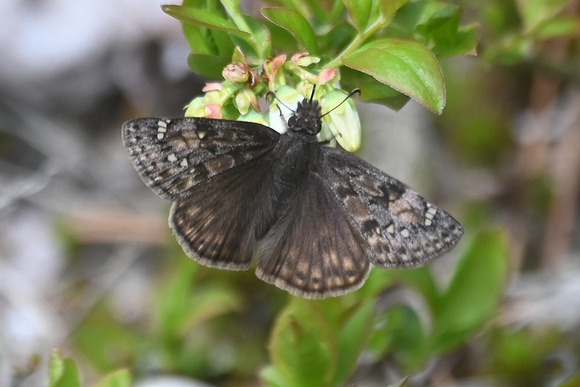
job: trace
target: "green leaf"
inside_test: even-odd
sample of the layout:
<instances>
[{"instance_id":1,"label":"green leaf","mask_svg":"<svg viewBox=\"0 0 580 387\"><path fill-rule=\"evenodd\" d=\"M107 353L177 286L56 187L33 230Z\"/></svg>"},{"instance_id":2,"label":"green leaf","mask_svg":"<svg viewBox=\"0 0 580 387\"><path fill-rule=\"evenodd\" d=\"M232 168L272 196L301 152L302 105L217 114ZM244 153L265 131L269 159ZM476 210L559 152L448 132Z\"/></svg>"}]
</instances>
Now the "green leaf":
<instances>
[{"instance_id":1,"label":"green leaf","mask_svg":"<svg viewBox=\"0 0 580 387\"><path fill-rule=\"evenodd\" d=\"M181 332L183 336L189 331L194 328L195 325L216 317L222 315L241 310L243 306L243 300L240 294L230 287L219 283L215 283L199 289L189 297L190 299L187 314L181 327Z\"/></svg>"},{"instance_id":2,"label":"green leaf","mask_svg":"<svg viewBox=\"0 0 580 387\"><path fill-rule=\"evenodd\" d=\"M452 33L457 30L461 13L461 9L459 6L451 5L440 5L435 3L430 7L424 7L423 17L427 18L423 21L419 22L415 29L415 34L421 36L426 40L428 39L430 34L437 30L442 28L448 32Z\"/></svg>"},{"instance_id":3,"label":"green leaf","mask_svg":"<svg viewBox=\"0 0 580 387\"><path fill-rule=\"evenodd\" d=\"M336 363L336 343L328 323L321 312L315 306L316 302L293 298L287 308L280 313L273 329L269 347L272 363L278 373L283 380L285 386L323 386L329 383L335 371Z\"/></svg>"},{"instance_id":4,"label":"green leaf","mask_svg":"<svg viewBox=\"0 0 580 387\"><path fill-rule=\"evenodd\" d=\"M285 386L283 377L279 373L275 367L271 366L267 366L267 367L263 369L260 373L260 378L265 385L269 387L283 387Z\"/></svg>"},{"instance_id":5,"label":"green leaf","mask_svg":"<svg viewBox=\"0 0 580 387\"><path fill-rule=\"evenodd\" d=\"M384 330L385 334L392 334L392 343L391 351L403 370L409 371L417 371L424 367L424 363L428 355L427 337L424 331L423 324L415 310L407 306L398 306L388 312L389 317L388 322Z\"/></svg>"},{"instance_id":6,"label":"green leaf","mask_svg":"<svg viewBox=\"0 0 580 387\"><path fill-rule=\"evenodd\" d=\"M245 63L246 61L246 59L243 53L240 48L236 46L233 50L233 53L231 57L231 62L240 62Z\"/></svg>"},{"instance_id":7,"label":"green leaf","mask_svg":"<svg viewBox=\"0 0 580 387\"><path fill-rule=\"evenodd\" d=\"M356 37L356 29L349 23L342 21L335 25L328 33L318 37L318 45L321 51L330 56L334 56L343 51L346 46Z\"/></svg>"},{"instance_id":8,"label":"green leaf","mask_svg":"<svg viewBox=\"0 0 580 387\"><path fill-rule=\"evenodd\" d=\"M459 28L456 33L453 41L449 42L437 41L438 44L433 47L432 52L440 59L456 56L465 55L476 55L476 50L479 34L479 26L475 24L470 25Z\"/></svg>"},{"instance_id":9,"label":"green leaf","mask_svg":"<svg viewBox=\"0 0 580 387\"><path fill-rule=\"evenodd\" d=\"M371 17L371 13L377 11L377 7L373 0L342 0L343 3L348 11L351 18L355 25L359 31L364 31L368 24Z\"/></svg>"},{"instance_id":10,"label":"green leaf","mask_svg":"<svg viewBox=\"0 0 580 387\"><path fill-rule=\"evenodd\" d=\"M480 232L465 250L458 263L457 268L447 289L434 307L434 315L433 348L439 352L443 352L461 343L492 315L500 301L508 273L508 250L506 237L503 231Z\"/></svg>"},{"instance_id":11,"label":"green leaf","mask_svg":"<svg viewBox=\"0 0 580 387\"><path fill-rule=\"evenodd\" d=\"M556 16L569 1L570 0L553 0L549 1L543 0L529 0L525 1L520 1L516 2L525 32L533 30L543 22Z\"/></svg>"},{"instance_id":12,"label":"green leaf","mask_svg":"<svg viewBox=\"0 0 580 387\"><path fill-rule=\"evenodd\" d=\"M65 358L63 363L64 365L64 371L61 377L58 381L53 387L81 387L80 379L77 367L73 360L69 358Z\"/></svg>"},{"instance_id":13,"label":"green leaf","mask_svg":"<svg viewBox=\"0 0 580 387\"><path fill-rule=\"evenodd\" d=\"M92 387L129 387L131 384L131 376L128 370L122 369L111 373L107 375L96 384Z\"/></svg>"},{"instance_id":14,"label":"green leaf","mask_svg":"<svg viewBox=\"0 0 580 387\"><path fill-rule=\"evenodd\" d=\"M345 89L353 89L358 88L362 91L361 94L358 98L362 101L372 102L384 104L392 109L397 110L401 109L408 101L409 97L403 94L389 86L381 83L371 76L361 72L349 68L345 66L341 70L341 83Z\"/></svg>"},{"instance_id":15,"label":"green leaf","mask_svg":"<svg viewBox=\"0 0 580 387\"><path fill-rule=\"evenodd\" d=\"M365 45L341 60L346 66L370 75L380 82L388 85L419 102L434 112L440 114L445 104L445 91L443 77L438 63L434 55L423 45L415 41L388 38L375 41Z\"/></svg>"},{"instance_id":16,"label":"green leaf","mask_svg":"<svg viewBox=\"0 0 580 387\"><path fill-rule=\"evenodd\" d=\"M424 365L425 358L428 354L428 349L426 336L420 319L415 311L406 305L397 305L381 313L376 316L376 326L372 333L368 347L370 352L377 358L383 358L388 355L397 360L398 366L401 370L408 371L415 371L421 369Z\"/></svg>"},{"instance_id":17,"label":"green leaf","mask_svg":"<svg viewBox=\"0 0 580 387\"><path fill-rule=\"evenodd\" d=\"M251 33L250 38L233 35L231 37L235 45L239 46L242 51L246 56L247 61L249 65L261 65L265 61L267 57L271 56L271 41L269 33L265 26L256 20L249 16L244 15L245 22Z\"/></svg>"},{"instance_id":18,"label":"green leaf","mask_svg":"<svg viewBox=\"0 0 580 387\"><path fill-rule=\"evenodd\" d=\"M373 319L375 303L367 301L357 307L345 322L342 323L338 338L338 354L337 365L332 384L336 386L341 385L345 385L355 365L372 332Z\"/></svg>"},{"instance_id":19,"label":"green leaf","mask_svg":"<svg viewBox=\"0 0 580 387\"><path fill-rule=\"evenodd\" d=\"M182 23L184 34L192 52L203 54L217 54L217 47L213 43L211 39L211 35L209 29L200 27L196 25L186 23Z\"/></svg>"},{"instance_id":20,"label":"green leaf","mask_svg":"<svg viewBox=\"0 0 580 387\"><path fill-rule=\"evenodd\" d=\"M77 368L73 360L69 358L62 358L62 356L58 350L53 350L49 365L49 387L81 387L81 384Z\"/></svg>"},{"instance_id":21,"label":"green leaf","mask_svg":"<svg viewBox=\"0 0 580 387\"><path fill-rule=\"evenodd\" d=\"M58 350L54 349L51 354L49 365L49 387L53 387L56 383L61 377L64 372L64 364L62 356Z\"/></svg>"},{"instance_id":22,"label":"green leaf","mask_svg":"<svg viewBox=\"0 0 580 387\"><path fill-rule=\"evenodd\" d=\"M447 4L435 1L413 1L405 4L397 11L392 21L387 27L386 31L389 37L405 37L414 36L417 27L421 25L426 25L430 24L430 19L446 8L453 8L456 6L451 6ZM415 36L416 38L421 39L422 42L425 43L423 36ZM435 21L438 25L441 21Z\"/></svg>"},{"instance_id":23,"label":"green leaf","mask_svg":"<svg viewBox=\"0 0 580 387\"><path fill-rule=\"evenodd\" d=\"M281 0L280 3L299 12L306 20L316 20L318 25L331 25L341 19L344 9L342 2L337 0ZM288 5L292 2L292 6Z\"/></svg>"},{"instance_id":24,"label":"green leaf","mask_svg":"<svg viewBox=\"0 0 580 387\"><path fill-rule=\"evenodd\" d=\"M494 44L489 45L484 52L485 57L485 61L489 64L496 62L509 65L513 65L522 61L532 53L534 49L534 42L528 38L518 34L514 34L505 38Z\"/></svg>"},{"instance_id":25,"label":"green leaf","mask_svg":"<svg viewBox=\"0 0 580 387\"><path fill-rule=\"evenodd\" d=\"M565 16L561 17L548 20L540 23L535 32L535 35L540 38L544 38L544 39L563 36L571 36L577 34L580 27L580 20L574 17L570 16Z\"/></svg>"},{"instance_id":26,"label":"green leaf","mask_svg":"<svg viewBox=\"0 0 580 387\"><path fill-rule=\"evenodd\" d=\"M379 2L379 7L380 11L385 23L390 22L393 18L399 9L405 5L410 0L383 0Z\"/></svg>"},{"instance_id":27,"label":"green leaf","mask_svg":"<svg viewBox=\"0 0 580 387\"><path fill-rule=\"evenodd\" d=\"M393 278L390 274L390 271L373 268L370 273L363 287L354 294L362 298L369 299L376 296L385 291L389 287L393 285Z\"/></svg>"},{"instance_id":28,"label":"green leaf","mask_svg":"<svg viewBox=\"0 0 580 387\"><path fill-rule=\"evenodd\" d=\"M462 8L457 6L452 5L437 9L428 19L423 22L418 24L414 32L413 36L430 48L433 53L439 58L448 57L456 55L474 54L475 52L478 36L478 26L474 24L460 28L459 24L462 13Z\"/></svg>"},{"instance_id":29,"label":"green leaf","mask_svg":"<svg viewBox=\"0 0 580 387\"><path fill-rule=\"evenodd\" d=\"M183 31L186 38L193 53L211 55L216 55L224 57L229 57L233 48L233 43L231 42L230 35L226 31L214 28L209 28L187 22L182 22ZM182 9L196 9L200 8L223 19L227 19L227 15L217 1L201 2L199 1L185 0L182 5Z\"/></svg>"},{"instance_id":30,"label":"green leaf","mask_svg":"<svg viewBox=\"0 0 580 387\"><path fill-rule=\"evenodd\" d=\"M276 52L279 53L285 52L288 53L303 51L304 49L294 35L287 30L269 21L268 19L264 18L264 23L270 34L272 46L276 48Z\"/></svg>"},{"instance_id":31,"label":"green leaf","mask_svg":"<svg viewBox=\"0 0 580 387\"><path fill-rule=\"evenodd\" d=\"M87 316L83 319L83 323L76 328L72 337L74 341L75 347L81 351L85 360L90 362L93 368L101 372L109 371L118 367L116 362L120 359L129 364L138 357L146 343L141 335L140 331L131 326L122 323L112 316L110 306L107 302L103 302L96 305ZM108 355L110 352L116 353L114 358Z\"/></svg>"},{"instance_id":32,"label":"green leaf","mask_svg":"<svg viewBox=\"0 0 580 387\"><path fill-rule=\"evenodd\" d=\"M227 58L231 57L233 51L235 46L230 35L226 32L221 30L213 29L209 29L213 43L217 51L217 55L221 57Z\"/></svg>"},{"instance_id":33,"label":"green leaf","mask_svg":"<svg viewBox=\"0 0 580 387\"><path fill-rule=\"evenodd\" d=\"M356 28L362 33L363 33L373 28L379 28L389 23L393 18L396 13L409 0L364 0L360 1L356 0L343 0L344 5L345 5Z\"/></svg>"},{"instance_id":34,"label":"green leaf","mask_svg":"<svg viewBox=\"0 0 580 387\"><path fill-rule=\"evenodd\" d=\"M181 328L190 311L191 300L191 291L196 282L195 277L200 267L195 263L185 259L181 259L171 279L166 284L155 302L157 326L163 337L168 340L179 338L181 334Z\"/></svg>"},{"instance_id":35,"label":"green leaf","mask_svg":"<svg viewBox=\"0 0 580 387\"><path fill-rule=\"evenodd\" d=\"M219 16L215 13L198 8L180 6L178 5L163 5L162 8L164 12L184 23L188 23L199 26L214 29L223 30L236 35L243 36L250 36L250 33L241 30L231 21Z\"/></svg>"},{"instance_id":36,"label":"green leaf","mask_svg":"<svg viewBox=\"0 0 580 387\"><path fill-rule=\"evenodd\" d=\"M319 56L319 52L317 42L317 38L308 21L296 11L286 8L263 8L261 12L268 20L290 32L304 47L311 55Z\"/></svg>"},{"instance_id":37,"label":"green leaf","mask_svg":"<svg viewBox=\"0 0 580 387\"><path fill-rule=\"evenodd\" d=\"M396 271L392 274L396 278L420 293L431 308L435 306L439 298L439 292L431 271L427 266L418 268L405 270Z\"/></svg>"},{"instance_id":38,"label":"green leaf","mask_svg":"<svg viewBox=\"0 0 580 387\"><path fill-rule=\"evenodd\" d=\"M218 56L210 55L197 54L193 53L188 56L188 64L190 69L195 73L204 77L212 79L223 79L222 72L225 66L230 62L227 58Z\"/></svg>"}]
</instances>

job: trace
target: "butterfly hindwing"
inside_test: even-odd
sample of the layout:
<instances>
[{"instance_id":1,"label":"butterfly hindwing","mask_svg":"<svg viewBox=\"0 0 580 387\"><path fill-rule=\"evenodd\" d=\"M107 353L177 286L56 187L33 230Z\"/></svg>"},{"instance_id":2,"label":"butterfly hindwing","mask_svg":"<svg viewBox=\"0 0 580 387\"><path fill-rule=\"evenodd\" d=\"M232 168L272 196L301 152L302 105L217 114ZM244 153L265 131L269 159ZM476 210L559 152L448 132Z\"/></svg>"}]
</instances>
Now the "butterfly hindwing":
<instances>
[{"instance_id":1,"label":"butterfly hindwing","mask_svg":"<svg viewBox=\"0 0 580 387\"><path fill-rule=\"evenodd\" d=\"M192 189L200 183L204 183L215 176L235 168L267 153L277 142L280 135L272 129L256 123L200 118L182 118L174 119L142 118L124 123L122 132L124 144L128 151L129 157L146 185L163 198L170 201L183 200L190 197Z\"/></svg>"},{"instance_id":2,"label":"butterfly hindwing","mask_svg":"<svg viewBox=\"0 0 580 387\"><path fill-rule=\"evenodd\" d=\"M431 203L412 189L357 157L341 150L324 147L321 153L321 163L326 186L331 190L337 202L348 217L352 226L360 233L365 244L366 255L374 265L385 267L410 267L419 266L451 249L463 235L463 229L457 221L444 211Z\"/></svg>"},{"instance_id":3,"label":"butterfly hindwing","mask_svg":"<svg viewBox=\"0 0 580 387\"><path fill-rule=\"evenodd\" d=\"M360 288L368 276L370 265L358 235L354 234L347 218L332 196L331 192L326 188L318 174L311 172L290 200L288 209L262 240L258 255L259 259L256 274L262 279L294 294L307 298L321 298L341 295Z\"/></svg>"},{"instance_id":4,"label":"butterfly hindwing","mask_svg":"<svg viewBox=\"0 0 580 387\"><path fill-rule=\"evenodd\" d=\"M257 241L270 227L274 220L273 206L271 202L273 198L272 190L274 186L270 171L271 163L266 155L250 161L233 171L224 172L194 189L190 199L173 203L169 219L169 223L186 254L206 266L232 270L245 270L250 266Z\"/></svg>"}]
</instances>

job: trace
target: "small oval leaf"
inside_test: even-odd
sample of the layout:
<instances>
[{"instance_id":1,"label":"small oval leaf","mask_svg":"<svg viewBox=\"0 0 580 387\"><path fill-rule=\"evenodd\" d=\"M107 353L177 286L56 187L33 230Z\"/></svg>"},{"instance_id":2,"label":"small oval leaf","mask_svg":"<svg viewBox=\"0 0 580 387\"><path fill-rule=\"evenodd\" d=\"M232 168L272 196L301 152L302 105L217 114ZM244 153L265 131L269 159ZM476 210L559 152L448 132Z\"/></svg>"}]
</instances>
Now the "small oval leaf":
<instances>
[{"instance_id":1,"label":"small oval leaf","mask_svg":"<svg viewBox=\"0 0 580 387\"><path fill-rule=\"evenodd\" d=\"M263 8L261 12L269 21L285 29L295 36L296 38L310 54L317 56L319 53L317 41L317 38L309 22L304 17L294 10L286 8Z\"/></svg>"},{"instance_id":2,"label":"small oval leaf","mask_svg":"<svg viewBox=\"0 0 580 387\"><path fill-rule=\"evenodd\" d=\"M202 76L212 79L218 80L223 78L221 74L223 69L229 62L227 58L216 56L211 55L195 54L190 54L188 57L188 64L190 69L195 73Z\"/></svg>"},{"instance_id":3,"label":"small oval leaf","mask_svg":"<svg viewBox=\"0 0 580 387\"><path fill-rule=\"evenodd\" d=\"M299 299L293 299L286 309L280 313L275 323L269 345L272 364L279 376L287 386L317 386L328 385L335 371L336 363L336 342L329 327L328 322L320 310L315 308L316 303Z\"/></svg>"},{"instance_id":4,"label":"small oval leaf","mask_svg":"<svg viewBox=\"0 0 580 387\"><path fill-rule=\"evenodd\" d=\"M507 238L502 230L480 232L465 250L460 259L450 284L433 309L434 319L433 346L434 350L443 352L461 343L487 320L494 312L499 304L508 274L508 253Z\"/></svg>"},{"instance_id":5,"label":"small oval leaf","mask_svg":"<svg viewBox=\"0 0 580 387\"><path fill-rule=\"evenodd\" d=\"M250 34L237 28L235 24L229 20L218 16L214 13L201 9L190 7L174 5L163 5L162 10L169 15L185 23L188 23L204 27L222 30L238 35L245 36L249 36Z\"/></svg>"},{"instance_id":6,"label":"small oval leaf","mask_svg":"<svg viewBox=\"0 0 580 387\"><path fill-rule=\"evenodd\" d=\"M417 101L438 114L442 112L445 102L445 90L442 72L435 56L422 44L416 41L391 38L386 38L365 45L341 59L346 66L370 75L380 82L386 84Z\"/></svg>"}]
</instances>

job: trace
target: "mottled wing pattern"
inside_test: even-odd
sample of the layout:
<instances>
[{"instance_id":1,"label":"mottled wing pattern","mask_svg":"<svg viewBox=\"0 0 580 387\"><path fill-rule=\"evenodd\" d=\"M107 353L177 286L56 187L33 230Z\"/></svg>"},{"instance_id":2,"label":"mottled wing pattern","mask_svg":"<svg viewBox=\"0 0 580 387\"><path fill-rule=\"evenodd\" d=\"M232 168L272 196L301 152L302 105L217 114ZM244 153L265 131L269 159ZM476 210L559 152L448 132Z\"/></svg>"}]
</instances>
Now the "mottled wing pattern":
<instances>
[{"instance_id":1,"label":"mottled wing pattern","mask_svg":"<svg viewBox=\"0 0 580 387\"><path fill-rule=\"evenodd\" d=\"M342 208L337 205L331 193L325 186L318 174L310 172L303 186L298 187L296 193L290 201L289 208L266 235L261 243L258 254L259 259L256 271L257 276L265 281L296 295L308 298L322 298L330 296L338 296L357 289L363 285L369 273L370 264L366 256L360 236L353 233L347 217Z\"/></svg>"},{"instance_id":2,"label":"mottled wing pattern","mask_svg":"<svg viewBox=\"0 0 580 387\"><path fill-rule=\"evenodd\" d=\"M332 193L337 203L348 217L351 225L361 234L365 245L366 256L377 266L386 267L408 267L419 266L451 249L458 241L463 233L463 228L453 217L427 200L409 187L353 155L338 149L323 147L320 158L325 183Z\"/></svg>"},{"instance_id":3,"label":"mottled wing pattern","mask_svg":"<svg viewBox=\"0 0 580 387\"><path fill-rule=\"evenodd\" d=\"M272 129L256 123L245 123L241 125L236 121L220 120L205 118L183 118L175 119L141 118L123 124L123 141L132 162L145 184L164 199L172 201L187 199L195 186L231 169L233 169L270 151L277 142L280 135Z\"/></svg>"}]
</instances>

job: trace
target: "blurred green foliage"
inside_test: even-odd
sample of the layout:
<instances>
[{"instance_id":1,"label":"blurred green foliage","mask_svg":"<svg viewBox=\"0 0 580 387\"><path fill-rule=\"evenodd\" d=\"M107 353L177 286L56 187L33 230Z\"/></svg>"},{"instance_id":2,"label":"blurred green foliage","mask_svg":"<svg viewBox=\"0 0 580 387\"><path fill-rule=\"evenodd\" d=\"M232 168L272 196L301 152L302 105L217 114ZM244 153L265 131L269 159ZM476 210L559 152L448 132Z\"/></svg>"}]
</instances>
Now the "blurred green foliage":
<instances>
[{"instance_id":1,"label":"blurred green foliage","mask_svg":"<svg viewBox=\"0 0 580 387\"><path fill-rule=\"evenodd\" d=\"M77 366L73 360L69 358L64 358L62 354L57 350L53 350L49 364L49 380L48 387L79 387L83 386L77 367ZM131 377L129 371L124 369L122 369L110 373L91 386L96 387L129 387L131 384Z\"/></svg>"},{"instance_id":2,"label":"blurred green foliage","mask_svg":"<svg viewBox=\"0 0 580 387\"><path fill-rule=\"evenodd\" d=\"M266 284L257 283L253 289L224 272L203 268L180 254L166 261L175 263L166 269L170 276L159 283L149 325L131 326L116 320L106 302L94 309L75 333L75 343L102 373L112 372L120 366L138 371L147 359L166 371L206 380L218 380L226 375L246 381L259 373L263 384L275 386L294 386L315 385L341 386L348 382L362 353L366 353L377 364L391 357L400 369L409 373L419 372L431 358L444 354L458 347L476 332L493 314L499 302L508 274L507 266L508 252L504 233L499 230L478 233L463 251L448 285L441 289L428 268L408 270L374 270L363 288L346 296L321 300L307 300L291 296ZM395 305L384 310L380 302L393 286L403 286L412 290L421 300L429 316L426 322L420 312L405 304ZM256 316L256 306L250 300L259 300L260 316Z\"/></svg>"},{"instance_id":3,"label":"blurred green foliage","mask_svg":"<svg viewBox=\"0 0 580 387\"><path fill-rule=\"evenodd\" d=\"M398 0L330 1L325 2L303 1L270 1L275 7L261 8L261 15L266 19L255 19L242 13L236 1L209 1L187 0L181 5L165 5L163 10L183 23L185 35L192 51L188 63L193 71L209 78L220 79L223 66L235 61L234 46L242 52L249 66L260 67L270 58L281 53L288 55L305 51L322 59L316 65L318 69L346 67L351 70L341 73L341 84L344 89L364 88L363 100L383 103L399 109L410 96L434 112L441 113L445 103L445 89L438 59L459 55L474 54L477 37L477 25L460 26L461 7L442 2Z\"/></svg>"}]
</instances>

